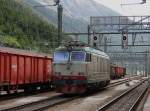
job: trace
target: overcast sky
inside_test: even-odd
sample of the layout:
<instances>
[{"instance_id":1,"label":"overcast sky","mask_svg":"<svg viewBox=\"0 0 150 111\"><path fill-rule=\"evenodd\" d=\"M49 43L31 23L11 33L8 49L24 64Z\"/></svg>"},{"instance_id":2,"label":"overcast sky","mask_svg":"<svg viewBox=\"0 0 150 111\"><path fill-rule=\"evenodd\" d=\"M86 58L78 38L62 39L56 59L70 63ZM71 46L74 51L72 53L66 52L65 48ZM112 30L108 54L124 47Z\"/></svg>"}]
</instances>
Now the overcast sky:
<instances>
[{"instance_id":1,"label":"overcast sky","mask_svg":"<svg viewBox=\"0 0 150 111\"><path fill-rule=\"evenodd\" d=\"M150 0L147 0L147 3L145 4L129 5L120 5L122 4L135 3L139 3L143 0L94 0L97 1L106 6L124 15L132 15L130 16L137 15L150 15Z\"/></svg>"}]
</instances>

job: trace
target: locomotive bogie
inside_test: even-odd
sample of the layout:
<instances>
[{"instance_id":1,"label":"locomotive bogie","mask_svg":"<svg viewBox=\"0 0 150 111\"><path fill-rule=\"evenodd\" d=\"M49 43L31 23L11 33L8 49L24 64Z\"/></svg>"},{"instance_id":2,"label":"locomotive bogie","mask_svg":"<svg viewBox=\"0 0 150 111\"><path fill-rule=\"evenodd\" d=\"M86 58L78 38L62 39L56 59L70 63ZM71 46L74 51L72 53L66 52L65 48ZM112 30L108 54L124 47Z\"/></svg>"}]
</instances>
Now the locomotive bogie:
<instances>
[{"instance_id":1,"label":"locomotive bogie","mask_svg":"<svg viewBox=\"0 0 150 111\"><path fill-rule=\"evenodd\" d=\"M87 78L84 76L60 76L56 77L55 75L55 83L54 83L56 87L56 91L58 92L62 92L66 94L67 94L82 93L86 91L87 83Z\"/></svg>"}]
</instances>

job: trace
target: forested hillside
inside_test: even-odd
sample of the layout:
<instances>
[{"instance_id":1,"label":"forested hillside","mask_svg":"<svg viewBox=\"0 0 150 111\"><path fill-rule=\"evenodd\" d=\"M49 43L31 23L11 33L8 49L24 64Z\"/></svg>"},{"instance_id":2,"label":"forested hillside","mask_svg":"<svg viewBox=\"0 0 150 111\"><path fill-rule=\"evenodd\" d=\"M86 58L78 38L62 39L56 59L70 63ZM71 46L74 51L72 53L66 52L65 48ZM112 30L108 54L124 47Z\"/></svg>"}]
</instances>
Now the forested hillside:
<instances>
[{"instance_id":1,"label":"forested hillside","mask_svg":"<svg viewBox=\"0 0 150 111\"><path fill-rule=\"evenodd\" d=\"M52 48L56 47L57 35L57 31L56 27L52 25L47 21L43 19L34 13L30 7L25 6L17 0L0 0L0 45L3 46L7 46L16 48L27 49L36 50L44 52L49 52Z\"/></svg>"}]
</instances>

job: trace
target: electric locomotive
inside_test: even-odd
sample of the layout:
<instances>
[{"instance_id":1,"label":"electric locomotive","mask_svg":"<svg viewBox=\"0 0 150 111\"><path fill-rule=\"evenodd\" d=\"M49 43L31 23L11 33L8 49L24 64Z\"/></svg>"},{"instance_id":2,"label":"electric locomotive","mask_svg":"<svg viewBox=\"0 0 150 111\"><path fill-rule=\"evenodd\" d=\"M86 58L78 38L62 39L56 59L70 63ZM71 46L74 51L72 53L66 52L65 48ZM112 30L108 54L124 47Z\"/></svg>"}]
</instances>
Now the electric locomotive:
<instances>
[{"instance_id":1,"label":"electric locomotive","mask_svg":"<svg viewBox=\"0 0 150 111\"><path fill-rule=\"evenodd\" d=\"M89 88L104 87L108 85L110 81L110 59L108 55L101 51L90 47L87 45L83 43L79 42L75 41L77 42L70 42L60 47L55 50L53 56L54 56L53 65L53 69L54 75L53 80L55 87L56 91L61 93L68 94L78 94L85 93Z\"/></svg>"}]
</instances>

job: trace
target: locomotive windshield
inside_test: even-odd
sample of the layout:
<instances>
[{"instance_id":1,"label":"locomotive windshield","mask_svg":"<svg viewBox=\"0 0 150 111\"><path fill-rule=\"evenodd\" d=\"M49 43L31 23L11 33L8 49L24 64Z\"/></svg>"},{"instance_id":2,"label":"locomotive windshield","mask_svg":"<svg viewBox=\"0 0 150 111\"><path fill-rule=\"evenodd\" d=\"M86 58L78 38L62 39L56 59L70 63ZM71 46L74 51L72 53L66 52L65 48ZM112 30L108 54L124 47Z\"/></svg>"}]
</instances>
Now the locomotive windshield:
<instances>
[{"instance_id":1,"label":"locomotive windshield","mask_svg":"<svg viewBox=\"0 0 150 111\"><path fill-rule=\"evenodd\" d=\"M58 51L60 52L55 52L54 55L54 62L65 62L69 60L69 52L63 51Z\"/></svg>"},{"instance_id":2,"label":"locomotive windshield","mask_svg":"<svg viewBox=\"0 0 150 111\"><path fill-rule=\"evenodd\" d=\"M79 51L72 51L71 54L71 61L84 61L85 59L85 52Z\"/></svg>"}]
</instances>

